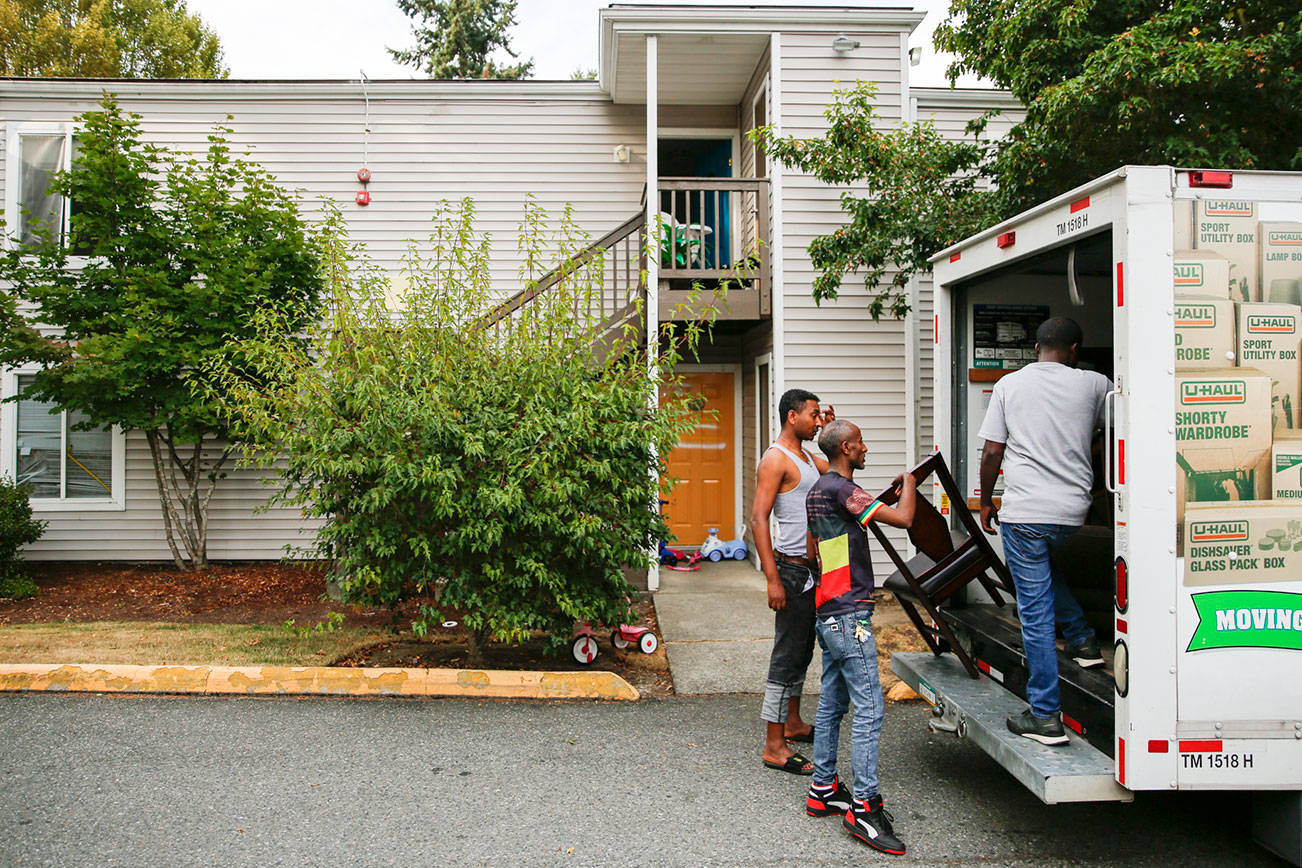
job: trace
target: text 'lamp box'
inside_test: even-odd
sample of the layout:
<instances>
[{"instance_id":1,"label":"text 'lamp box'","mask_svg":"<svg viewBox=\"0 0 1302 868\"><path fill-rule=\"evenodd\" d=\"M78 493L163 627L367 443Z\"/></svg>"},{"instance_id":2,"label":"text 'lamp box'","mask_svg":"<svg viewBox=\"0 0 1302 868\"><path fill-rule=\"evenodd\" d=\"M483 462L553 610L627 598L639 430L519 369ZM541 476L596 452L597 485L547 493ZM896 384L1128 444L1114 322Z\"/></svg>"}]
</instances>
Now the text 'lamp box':
<instances>
[{"instance_id":1,"label":"text 'lamp box'","mask_svg":"<svg viewBox=\"0 0 1302 868\"><path fill-rule=\"evenodd\" d=\"M1197 367L1208 368L1230 368L1235 366L1237 347L1235 336L1235 303L1227 298L1202 295L1187 295L1177 294L1175 298L1175 348L1177 369Z\"/></svg>"},{"instance_id":2,"label":"text 'lamp box'","mask_svg":"<svg viewBox=\"0 0 1302 868\"><path fill-rule=\"evenodd\" d=\"M1229 297L1237 301L1262 301L1258 270L1258 225L1256 205L1253 201L1214 199L1199 199L1195 207L1195 249L1217 251L1230 261L1230 288Z\"/></svg>"},{"instance_id":3,"label":"text 'lamp box'","mask_svg":"<svg viewBox=\"0 0 1302 868\"><path fill-rule=\"evenodd\" d=\"M1302 504L1288 504L1275 501L1252 501L1232 504L1189 504L1184 521L1185 561L1184 582L1185 586L1295 581L1302 577Z\"/></svg>"},{"instance_id":4,"label":"text 'lamp box'","mask_svg":"<svg viewBox=\"0 0 1302 868\"><path fill-rule=\"evenodd\" d=\"M1299 343L1302 339L1302 307L1290 304L1244 303L1238 305L1238 364L1267 373L1274 382L1272 405L1275 431L1299 429L1299 414L1302 410L1302 368L1299 359Z\"/></svg>"},{"instance_id":5,"label":"text 'lamp box'","mask_svg":"<svg viewBox=\"0 0 1302 868\"><path fill-rule=\"evenodd\" d=\"M1280 223L1262 222L1259 228L1260 252L1260 273L1263 301L1296 304L1302 304L1302 227L1302 223Z\"/></svg>"},{"instance_id":6,"label":"text 'lamp box'","mask_svg":"<svg viewBox=\"0 0 1302 868\"><path fill-rule=\"evenodd\" d=\"M1270 495L1269 460L1272 443L1271 402L1271 379L1267 374L1248 368L1201 368L1176 371L1177 527L1183 530L1185 503L1245 501L1268 499Z\"/></svg>"},{"instance_id":7,"label":"text 'lamp box'","mask_svg":"<svg viewBox=\"0 0 1302 868\"><path fill-rule=\"evenodd\" d=\"M1226 257L1216 251L1206 250L1176 250L1174 257L1173 281L1175 294L1206 295L1230 299L1230 262Z\"/></svg>"},{"instance_id":8,"label":"text 'lamp box'","mask_svg":"<svg viewBox=\"0 0 1302 868\"><path fill-rule=\"evenodd\" d=\"M1272 499L1278 501L1290 501L1302 509L1302 433L1296 432L1277 433L1274 441L1271 458L1272 482Z\"/></svg>"}]
</instances>

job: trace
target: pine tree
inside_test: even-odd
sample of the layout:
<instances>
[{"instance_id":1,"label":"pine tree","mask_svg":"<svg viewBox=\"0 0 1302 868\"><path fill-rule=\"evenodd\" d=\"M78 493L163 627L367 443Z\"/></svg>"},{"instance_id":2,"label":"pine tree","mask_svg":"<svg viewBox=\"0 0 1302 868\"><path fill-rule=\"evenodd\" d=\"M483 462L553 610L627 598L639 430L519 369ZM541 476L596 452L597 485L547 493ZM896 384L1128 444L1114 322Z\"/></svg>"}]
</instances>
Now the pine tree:
<instances>
[{"instance_id":1,"label":"pine tree","mask_svg":"<svg viewBox=\"0 0 1302 868\"><path fill-rule=\"evenodd\" d=\"M509 65L500 65L489 57L498 48L515 60L519 57L510 47L508 29L516 24L515 13L518 0L397 0L402 12L415 20L413 31L417 43L414 48L403 50L388 49L392 57L400 63L416 67L435 79L520 79L530 76L533 66L532 59Z\"/></svg>"}]
</instances>

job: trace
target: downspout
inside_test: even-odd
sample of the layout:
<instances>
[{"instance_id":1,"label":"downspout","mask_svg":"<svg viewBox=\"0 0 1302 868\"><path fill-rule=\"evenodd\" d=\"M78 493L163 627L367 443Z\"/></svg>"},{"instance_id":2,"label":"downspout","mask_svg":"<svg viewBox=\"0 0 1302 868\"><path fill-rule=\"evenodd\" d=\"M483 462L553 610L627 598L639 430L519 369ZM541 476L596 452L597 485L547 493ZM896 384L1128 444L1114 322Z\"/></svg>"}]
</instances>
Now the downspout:
<instances>
[{"instance_id":1,"label":"downspout","mask_svg":"<svg viewBox=\"0 0 1302 868\"><path fill-rule=\"evenodd\" d=\"M658 160L658 36L649 33L646 37L646 186L645 221L647 244L646 269L647 288L645 305L646 341L648 363L651 375L649 401L653 409L658 406L658 383L655 360L658 356L659 227ZM648 590L654 592L659 588L659 564L654 559L648 573ZM652 475L658 485L658 475L653 468Z\"/></svg>"}]
</instances>

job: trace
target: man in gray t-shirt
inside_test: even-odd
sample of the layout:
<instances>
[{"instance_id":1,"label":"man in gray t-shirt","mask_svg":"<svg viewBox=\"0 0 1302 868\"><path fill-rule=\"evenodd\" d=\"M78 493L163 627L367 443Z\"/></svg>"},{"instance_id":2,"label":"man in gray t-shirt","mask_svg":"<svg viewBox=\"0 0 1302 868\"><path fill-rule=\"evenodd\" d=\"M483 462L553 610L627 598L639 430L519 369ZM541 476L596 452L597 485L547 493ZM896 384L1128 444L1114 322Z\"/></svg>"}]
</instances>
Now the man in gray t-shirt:
<instances>
[{"instance_id":1,"label":"man in gray t-shirt","mask_svg":"<svg viewBox=\"0 0 1302 868\"><path fill-rule=\"evenodd\" d=\"M1007 720L1010 731L1048 745L1067 743L1061 721L1055 621L1067 639L1067 654L1083 667L1103 664L1096 636L1060 574L1052 567L1051 554L1063 546L1084 522L1089 508L1093 476L1090 458L1093 432L1103 424L1104 400L1112 385L1104 375L1074 368L1083 336L1078 323L1060 316L1043 322L1037 331L1037 362L998 380L978 436L985 440L980 467L980 510L982 529L993 535L998 523L1007 564L1014 580L1028 671L1027 697L1030 709ZM991 495L1002 466L1005 483L1001 508L995 509Z\"/></svg>"}]
</instances>

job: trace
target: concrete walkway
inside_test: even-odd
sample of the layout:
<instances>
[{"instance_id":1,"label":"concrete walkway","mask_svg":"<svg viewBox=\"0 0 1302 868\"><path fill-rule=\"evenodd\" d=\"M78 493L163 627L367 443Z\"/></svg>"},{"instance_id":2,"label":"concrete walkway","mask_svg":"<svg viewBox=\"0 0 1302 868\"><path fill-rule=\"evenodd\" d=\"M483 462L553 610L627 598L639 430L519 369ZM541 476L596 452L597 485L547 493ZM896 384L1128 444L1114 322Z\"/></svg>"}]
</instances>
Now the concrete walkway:
<instances>
[{"instance_id":1,"label":"concrete walkway","mask_svg":"<svg viewBox=\"0 0 1302 868\"><path fill-rule=\"evenodd\" d=\"M660 568L660 588L655 595L656 610L676 691L680 695L761 694L766 679L774 629L773 612L768 608L764 576L748 561L725 561L718 563L704 562L698 572L684 572ZM815 647L814 660L809 669L805 689L806 695L817 695L821 670L819 650Z\"/></svg>"}]
</instances>

